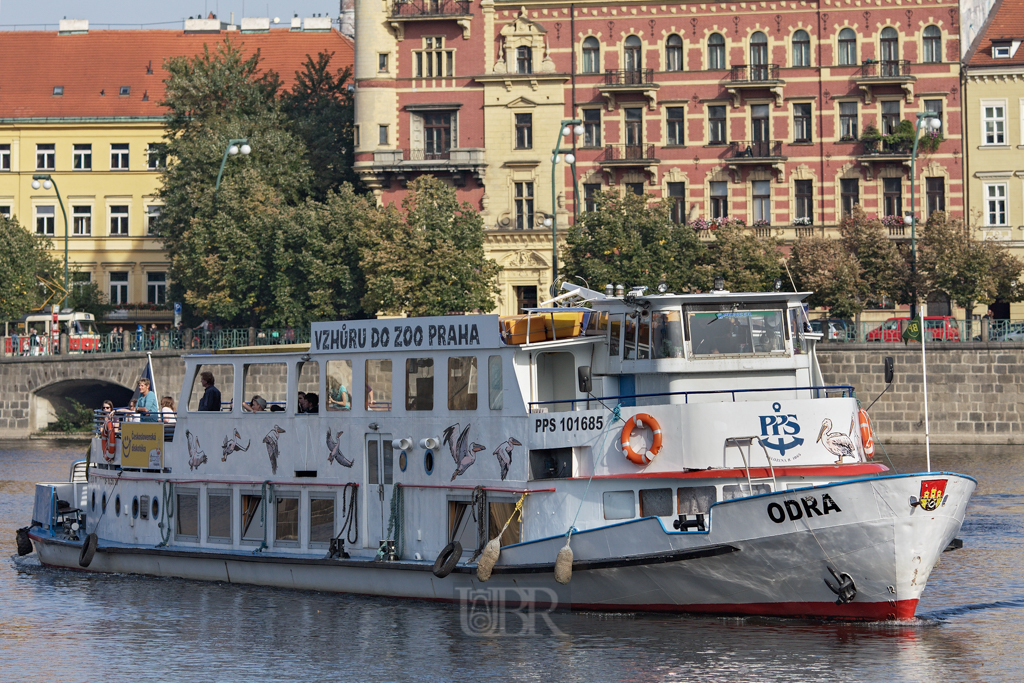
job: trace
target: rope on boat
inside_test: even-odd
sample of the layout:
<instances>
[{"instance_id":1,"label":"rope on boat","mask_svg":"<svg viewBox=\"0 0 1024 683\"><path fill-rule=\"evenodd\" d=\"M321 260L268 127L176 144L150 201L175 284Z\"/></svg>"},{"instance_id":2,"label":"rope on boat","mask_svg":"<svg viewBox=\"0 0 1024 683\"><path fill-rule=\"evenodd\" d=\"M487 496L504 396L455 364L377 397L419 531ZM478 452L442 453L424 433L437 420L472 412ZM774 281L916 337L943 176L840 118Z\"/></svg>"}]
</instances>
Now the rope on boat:
<instances>
[{"instance_id":1,"label":"rope on boat","mask_svg":"<svg viewBox=\"0 0 1024 683\"><path fill-rule=\"evenodd\" d=\"M343 501L342 508L344 511L343 522L335 540L344 539L350 546L354 546L358 540L357 509L356 500L357 488L354 482L349 482L344 485L342 492L342 497Z\"/></svg>"},{"instance_id":2,"label":"rope on boat","mask_svg":"<svg viewBox=\"0 0 1024 683\"><path fill-rule=\"evenodd\" d=\"M387 530L387 538L395 541L397 557L401 558L403 551L404 542L403 541L404 533L402 521L404 518L404 503L403 488L400 484L396 483L393 490L390 507L390 517Z\"/></svg>"},{"instance_id":3,"label":"rope on boat","mask_svg":"<svg viewBox=\"0 0 1024 683\"><path fill-rule=\"evenodd\" d=\"M485 582L490 578L493 568L500 556L500 540L514 518L518 513L521 524L523 517L523 509L524 501L529 492L524 491L507 521L497 536L489 541L485 547L477 563L477 577L481 582Z\"/></svg>"},{"instance_id":4,"label":"rope on boat","mask_svg":"<svg viewBox=\"0 0 1024 683\"><path fill-rule=\"evenodd\" d=\"M270 499L272 503L274 495L274 485L268 480L263 482L261 489L261 524L263 528L263 539L259 547L254 550L252 554L256 554L268 548L267 541L267 522L266 524L268 502L267 495L267 491L269 487Z\"/></svg>"},{"instance_id":5,"label":"rope on boat","mask_svg":"<svg viewBox=\"0 0 1024 683\"><path fill-rule=\"evenodd\" d=\"M162 494L161 519L158 525L161 531L161 541L156 547L165 547L169 545L169 541L171 537L171 523L170 519L173 515L173 483L166 481L162 481Z\"/></svg>"},{"instance_id":6,"label":"rope on boat","mask_svg":"<svg viewBox=\"0 0 1024 683\"><path fill-rule=\"evenodd\" d=\"M486 531L487 493L482 485L478 485L473 490L470 508L477 523L477 536L479 545L470 559L466 564L472 564L482 553L485 547Z\"/></svg>"}]
</instances>

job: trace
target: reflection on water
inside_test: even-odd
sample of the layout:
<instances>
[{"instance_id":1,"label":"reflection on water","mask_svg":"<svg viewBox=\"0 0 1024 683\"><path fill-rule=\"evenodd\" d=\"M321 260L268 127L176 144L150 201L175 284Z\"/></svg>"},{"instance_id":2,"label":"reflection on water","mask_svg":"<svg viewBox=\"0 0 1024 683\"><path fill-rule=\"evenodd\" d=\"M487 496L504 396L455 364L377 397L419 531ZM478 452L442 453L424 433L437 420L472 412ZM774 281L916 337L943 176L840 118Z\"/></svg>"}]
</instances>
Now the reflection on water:
<instances>
[{"instance_id":1,"label":"reflection on water","mask_svg":"<svg viewBox=\"0 0 1024 683\"><path fill-rule=\"evenodd\" d=\"M1021 679L1022 659L1018 642L1024 622L1024 580L1021 576L1020 530L1024 522L1024 459L1010 447L932 447L933 468L965 472L980 480L961 535L965 548L945 555L931 577L914 624L843 624L748 618L701 618L672 615L557 613L550 617L562 636L542 627L532 637L483 637L466 633L458 607L425 603L130 576L100 576L19 565L7 559L15 553L14 531L30 519L33 481L66 479L70 462L85 450L81 443L0 442L0 639L0 664L33 680L503 680L880 681L984 681ZM900 472L924 470L923 448L887 447Z\"/></svg>"}]
</instances>

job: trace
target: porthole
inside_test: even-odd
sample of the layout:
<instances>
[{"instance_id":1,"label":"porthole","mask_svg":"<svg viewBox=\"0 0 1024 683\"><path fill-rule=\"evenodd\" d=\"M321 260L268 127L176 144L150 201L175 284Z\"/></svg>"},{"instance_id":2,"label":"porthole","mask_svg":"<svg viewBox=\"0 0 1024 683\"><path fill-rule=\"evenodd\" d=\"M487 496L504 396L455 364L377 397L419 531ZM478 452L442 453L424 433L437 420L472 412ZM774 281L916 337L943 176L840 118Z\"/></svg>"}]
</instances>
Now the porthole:
<instances>
[{"instance_id":1,"label":"porthole","mask_svg":"<svg viewBox=\"0 0 1024 683\"><path fill-rule=\"evenodd\" d=\"M138 496L133 497L132 508L132 518L138 518L140 510L140 506Z\"/></svg>"},{"instance_id":2,"label":"porthole","mask_svg":"<svg viewBox=\"0 0 1024 683\"><path fill-rule=\"evenodd\" d=\"M119 493L115 498L115 503L114 501L115 509L115 515L120 517L121 511L121 503Z\"/></svg>"},{"instance_id":3,"label":"porthole","mask_svg":"<svg viewBox=\"0 0 1024 683\"><path fill-rule=\"evenodd\" d=\"M407 466L407 454L405 451L401 451L399 458L399 466L401 471L404 472Z\"/></svg>"},{"instance_id":4,"label":"porthole","mask_svg":"<svg viewBox=\"0 0 1024 683\"><path fill-rule=\"evenodd\" d=\"M107 496L105 492L104 492L101 497L101 513L105 513L107 505Z\"/></svg>"},{"instance_id":5,"label":"porthole","mask_svg":"<svg viewBox=\"0 0 1024 683\"><path fill-rule=\"evenodd\" d=\"M434 466L434 458L432 450L426 450L424 458L424 464L425 470L428 475L432 474Z\"/></svg>"},{"instance_id":6,"label":"porthole","mask_svg":"<svg viewBox=\"0 0 1024 683\"><path fill-rule=\"evenodd\" d=\"M91 510L95 512L96 506L96 495L94 490L91 495Z\"/></svg>"},{"instance_id":7,"label":"porthole","mask_svg":"<svg viewBox=\"0 0 1024 683\"><path fill-rule=\"evenodd\" d=\"M154 496L152 500L151 508L152 514L152 519L158 519L159 515L159 508L158 499Z\"/></svg>"}]
</instances>

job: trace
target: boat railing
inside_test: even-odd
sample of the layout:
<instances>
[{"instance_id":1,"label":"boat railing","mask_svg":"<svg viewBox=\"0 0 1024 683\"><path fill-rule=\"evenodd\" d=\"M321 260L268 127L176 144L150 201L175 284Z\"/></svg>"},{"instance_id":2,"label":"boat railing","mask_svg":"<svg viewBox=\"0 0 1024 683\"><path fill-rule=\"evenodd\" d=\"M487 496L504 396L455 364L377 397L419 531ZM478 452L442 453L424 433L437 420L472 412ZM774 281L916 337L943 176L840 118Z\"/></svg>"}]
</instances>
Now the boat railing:
<instances>
[{"instance_id":1,"label":"boat railing","mask_svg":"<svg viewBox=\"0 0 1024 683\"><path fill-rule=\"evenodd\" d=\"M767 448L759 435L748 436L730 437L725 439L726 449L731 444L738 450L743 461L748 485L748 495L754 495L754 484L772 482L772 492L779 490L773 464L769 455ZM765 454L770 477L752 477L751 472L751 465L752 457L749 457L752 449L752 445L755 440L760 445ZM747 453L744 454L741 442L746 442L747 449Z\"/></svg>"},{"instance_id":2,"label":"boat railing","mask_svg":"<svg viewBox=\"0 0 1024 683\"><path fill-rule=\"evenodd\" d=\"M628 401L624 406L635 406L635 399L646 398L659 398L684 397L684 403L688 403L691 396L724 394L729 394L732 402L736 402L736 394L807 391L814 392L813 398L855 397L854 387L847 385L830 385L826 386L779 387L739 389L705 390L673 392L665 392L594 397L529 402L530 413L549 412L542 407L557 404L570 404L570 410L581 410L576 405L584 402L589 410L589 403L606 403Z\"/></svg>"},{"instance_id":3,"label":"boat railing","mask_svg":"<svg viewBox=\"0 0 1024 683\"><path fill-rule=\"evenodd\" d=\"M164 424L164 441L173 441L177 416L177 411L164 411L156 414L155 418L148 419L140 413L129 408L115 408L114 412L108 413L100 409L93 410L93 434L102 435L106 421L110 421L116 437L120 437L121 424L128 423ZM230 410L230 402L225 402L221 406L228 406L227 410Z\"/></svg>"}]
</instances>

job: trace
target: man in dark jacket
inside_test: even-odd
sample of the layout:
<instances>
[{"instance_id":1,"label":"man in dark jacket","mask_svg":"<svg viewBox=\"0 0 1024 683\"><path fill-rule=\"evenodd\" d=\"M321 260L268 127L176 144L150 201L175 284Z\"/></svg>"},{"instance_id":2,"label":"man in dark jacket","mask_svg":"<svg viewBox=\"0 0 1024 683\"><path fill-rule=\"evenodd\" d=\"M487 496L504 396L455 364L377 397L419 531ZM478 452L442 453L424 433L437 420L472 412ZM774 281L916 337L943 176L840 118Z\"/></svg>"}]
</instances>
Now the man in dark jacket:
<instances>
[{"instance_id":1,"label":"man in dark jacket","mask_svg":"<svg viewBox=\"0 0 1024 683\"><path fill-rule=\"evenodd\" d=\"M213 375L210 371L205 371L200 374L200 378L202 385L205 389L204 394L199 403L199 411L210 411L217 412L221 410L221 393L218 388L214 386L215 380Z\"/></svg>"}]
</instances>

